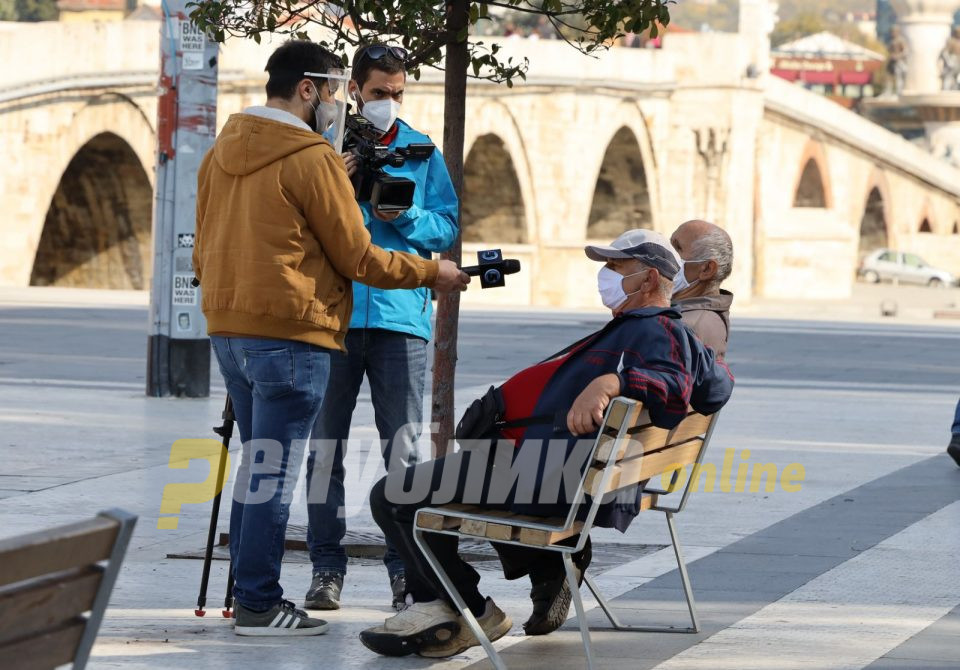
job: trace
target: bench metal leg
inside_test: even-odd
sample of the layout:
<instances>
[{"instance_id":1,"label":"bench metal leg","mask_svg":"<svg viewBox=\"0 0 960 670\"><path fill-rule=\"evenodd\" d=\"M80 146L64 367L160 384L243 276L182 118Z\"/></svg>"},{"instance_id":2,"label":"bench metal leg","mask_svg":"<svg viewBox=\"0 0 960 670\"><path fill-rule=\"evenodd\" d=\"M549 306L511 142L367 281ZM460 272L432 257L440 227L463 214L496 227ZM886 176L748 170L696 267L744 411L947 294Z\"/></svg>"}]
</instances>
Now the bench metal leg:
<instances>
[{"instance_id":1,"label":"bench metal leg","mask_svg":"<svg viewBox=\"0 0 960 670\"><path fill-rule=\"evenodd\" d=\"M582 639L586 657L588 670L593 670L593 659L591 641L589 627L586 617L576 573L571 555L563 552L562 557L566 572L566 577L571 594L579 624Z\"/></svg>"},{"instance_id":2,"label":"bench metal leg","mask_svg":"<svg viewBox=\"0 0 960 670\"><path fill-rule=\"evenodd\" d=\"M422 530L414 527L414 539L432 569L467 623L476 638L482 645L495 669L500 670L508 670L506 666L498 654L492 643L483 631L476 618L473 614L424 539Z\"/></svg>"},{"instance_id":3,"label":"bench metal leg","mask_svg":"<svg viewBox=\"0 0 960 670\"><path fill-rule=\"evenodd\" d=\"M666 512L666 518L673 548L675 554L691 620L692 626L682 628L670 626L633 626L623 624L600 592L596 583L589 574L585 574L585 582L614 628L619 631L644 632L695 633L699 632L699 626L695 603L689 578L683 558L679 541L671 512Z\"/></svg>"}]
</instances>

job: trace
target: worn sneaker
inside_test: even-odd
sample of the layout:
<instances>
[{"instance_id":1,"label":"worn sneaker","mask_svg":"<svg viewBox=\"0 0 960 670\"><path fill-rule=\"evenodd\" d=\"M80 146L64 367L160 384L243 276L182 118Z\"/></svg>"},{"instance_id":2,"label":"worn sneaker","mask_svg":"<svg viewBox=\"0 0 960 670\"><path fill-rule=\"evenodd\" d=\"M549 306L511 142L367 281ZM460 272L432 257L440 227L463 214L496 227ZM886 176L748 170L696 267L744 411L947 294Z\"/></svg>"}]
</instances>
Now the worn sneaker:
<instances>
[{"instance_id":1,"label":"worn sneaker","mask_svg":"<svg viewBox=\"0 0 960 670\"><path fill-rule=\"evenodd\" d=\"M325 633L328 625L326 621L309 617L304 611L296 608L294 603L284 600L265 612L256 612L248 609L239 603L235 605L236 616L234 629L235 635L246 636L306 636L317 635Z\"/></svg>"},{"instance_id":2,"label":"worn sneaker","mask_svg":"<svg viewBox=\"0 0 960 670\"><path fill-rule=\"evenodd\" d=\"M947 448L947 453L951 456L958 466L960 466L960 433L953 434L950 442Z\"/></svg>"},{"instance_id":3,"label":"worn sneaker","mask_svg":"<svg viewBox=\"0 0 960 670\"><path fill-rule=\"evenodd\" d=\"M568 615L572 596L564 571L564 576L540 581L534 581L531 589L530 596L533 603L533 613L523 625L525 635L545 635L554 631L564 623ZM592 558L592 550L589 540L580 556L574 557L574 566L579 586L582 582L583 574L586 570Z\"/></svg>"},{"instance_id":4,"label":"worn sneaker","mask_svg":"<svg viewBox=\"0 0 960 670\"><path fill-rule=\"evenodd\" d=\"M428 602L416 602L397 614L385 620L384 625L362 631L360 635L361 642L369 649L380 654L390 656L402 656L419 652L425 645L438 646L449 641L459 633L460 627L457 614L449 604L440 599Z\"/></svg>"},{"instance_id":5,"label":"worn sneaker","mask_svg":"<svg viewBox=\"0 0 960 670\"><path fill-rule=\"evenodd\" d=\"M392 606L394 610L401 611L407 607L406 598L406 582L404 573L398 573L390 578L390 582L392 594Z\"/></svg>"},{"instance_id":6,"label":"worn sneaker","mask_svg":"<svg viewBox=\"0 0 960 670\"><path fill-rule=\"evenodd\" d=\"M336 610L340 608L340 600L343 583L343 574L331 572L321 572L315 574L312 580L311 585L306 595L304 605L305 609Z\"/></svg>"},{"instance_id":7,"label":"worn sneaker","mask_svg":"<svg viewBox=\"0 0 960 670\"><path fill-rule=\"evenodd\" d=\"M467 623L459 616L460 632L445 643L423 646L418 653L421 657L440 658L454 656L480 644ZM484 613L478 620L482 630L491 642L498 640L506 634L512 627L512 620L488 597L486 601L486 608Z\"/></svg>"}]
</instances>

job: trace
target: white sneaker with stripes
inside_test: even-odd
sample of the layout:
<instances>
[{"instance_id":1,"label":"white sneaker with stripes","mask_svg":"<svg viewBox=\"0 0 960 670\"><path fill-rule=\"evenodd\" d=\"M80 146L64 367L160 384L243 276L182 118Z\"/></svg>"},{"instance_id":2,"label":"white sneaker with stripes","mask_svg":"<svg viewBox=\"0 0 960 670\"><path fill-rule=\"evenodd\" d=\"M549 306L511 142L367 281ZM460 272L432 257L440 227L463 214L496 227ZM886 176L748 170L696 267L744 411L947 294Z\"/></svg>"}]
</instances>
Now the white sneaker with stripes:
<instances>
[{"instance_id":1,"label":"white sneaker with stripes","mask_svg":"<svg viewBox=\"0 0 960 670\"><path fill-rule=\"evenodd\" d=\"M306 636L317 635L325 633L328 625L326 621L310 617L302 610L296 608L294 603L284 600L265 612L256 612L248 609L238 603L235 607L236 616L234 629L235 635L248 636Z\"/></svg>"}]
</instances>

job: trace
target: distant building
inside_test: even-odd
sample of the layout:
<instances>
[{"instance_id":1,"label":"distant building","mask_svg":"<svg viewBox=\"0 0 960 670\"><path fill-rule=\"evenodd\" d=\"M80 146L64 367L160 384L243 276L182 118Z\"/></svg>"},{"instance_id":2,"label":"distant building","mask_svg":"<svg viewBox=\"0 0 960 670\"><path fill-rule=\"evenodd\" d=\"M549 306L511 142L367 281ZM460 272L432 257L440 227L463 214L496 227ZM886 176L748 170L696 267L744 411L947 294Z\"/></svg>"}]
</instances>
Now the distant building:
<instances>
[{"instance_id":1,"label":"distant building","mask_svg":"<svg viewBox=\"0 0 960 670\"><path fill-rule=\"evenodd\" d=\"M876 93L874 83L875 74L883 69L886 61L885 56L843 39L829 32L820 32L779 46L771 52L772 67L771 72L775 75L822 94L847 107L853 107L856 101L863 97L873 97Z\"/></svg>"},{"instance_id":2,"label":"distant building","mask_svg":"<svg viewBox=\"0 0 960 670\"><path fill-rule=\"evenodd\" d=\"M59 21L120 21L137 8L137 0L58 0Z\"/></svg>"},{"instance_id":3,"label":"distant building","mask_svg":"<svg viewBox=\"0 0 960 670\"><path fill-rule=\"evenodd\" d=\"M140 20L147 21L160 21L163 17L163 13L160 5L156 5L141 4L124 18L125 20L132 21L136 21Z\"/></svg>"},{"instance_id":4,"label":"distant building","mask_svg":"<svg viewBox=\"0 0 960 670\"><path fill-rule=\"evenodd\" d=\"M847 12L844 18L846 23L854 25L860 33L869 38L874 38L877 33L877 21L875 12Z\"/></svg>"}]
</instances>

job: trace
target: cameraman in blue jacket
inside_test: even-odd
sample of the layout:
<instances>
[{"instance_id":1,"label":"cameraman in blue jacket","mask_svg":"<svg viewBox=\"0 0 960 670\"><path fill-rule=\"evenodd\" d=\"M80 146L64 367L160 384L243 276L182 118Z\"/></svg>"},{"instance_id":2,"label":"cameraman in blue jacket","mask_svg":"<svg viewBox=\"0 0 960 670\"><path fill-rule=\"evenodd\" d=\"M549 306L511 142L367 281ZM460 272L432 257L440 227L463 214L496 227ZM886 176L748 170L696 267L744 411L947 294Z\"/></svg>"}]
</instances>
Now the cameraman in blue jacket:
<instances>
[{"instance_id":1,"label":"cameraman in blue jacket","mask_svg":"<svg viewBox=\"0 0 960 670\"><path fill-rule=\"evenodd\" d=\"M304 603L307 609L338 609L347 560L342 541L347 529L344 514L344 459L353 411L364 375L368 378L383 458L388 471L417 464L416 442L420 436L428 342L431 336L432 303L429 289L383 290L354 283L354 306L346 342L347 354L332 354L329 386L313 429L307 472L308 525L307 540L313 565L313 578ZM384 166L384 172L416 182L412 206L402 212L375 209L369 200L359 203L374 244L383 248L419 254L425 258L450 248L458 233L458 200L440 151L434 150L427 158L408 157L403 167ZM393 151L417 144L429 144L432 140L398 118L406 85L405 49L374 43L360 48L355 54L348 92L360 114L382 134L378 143ZM385 559L395 609L403 606L406 590L403 562L388 541ZM348 152L342 156L351 177L362 167L358 155Z\"/></svg>"}]
</instances>

